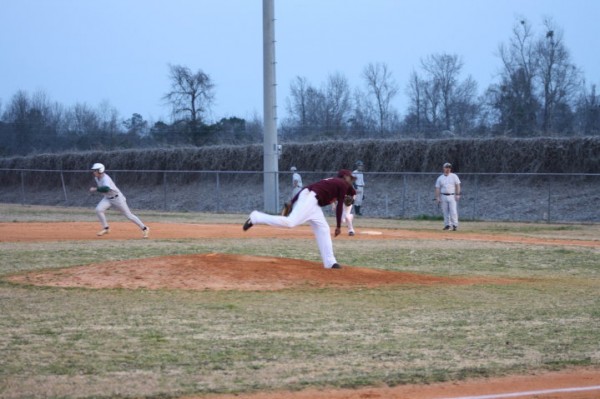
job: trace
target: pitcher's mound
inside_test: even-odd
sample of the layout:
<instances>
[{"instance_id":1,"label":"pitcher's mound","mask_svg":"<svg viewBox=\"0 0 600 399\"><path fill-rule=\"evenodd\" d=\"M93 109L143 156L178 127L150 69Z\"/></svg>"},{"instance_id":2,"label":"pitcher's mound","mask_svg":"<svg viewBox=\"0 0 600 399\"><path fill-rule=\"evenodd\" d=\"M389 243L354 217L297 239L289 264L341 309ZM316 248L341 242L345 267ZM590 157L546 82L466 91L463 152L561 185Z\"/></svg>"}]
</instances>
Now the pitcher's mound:
<instances>
[{"instance_id":1,"label":"pitcher's mound","mask_svg":"<svg viewBox=\"0 0 600 399\"><path fill-rule=\"evenodd\" d=\"M344 267L340 269L324 269L320 263L295 259L210 253L208 254L183 255L110 262L83 266L32 272L8 277L6 279L13 282L44 286L69 287L143 289L228 290L258 291L263 290L278 290L290 288L313 288L330 287L345 288L408 284L456 284L499 283L508 282L497 279L440 277L356 267Z\"/></svg>"}]
</instances>

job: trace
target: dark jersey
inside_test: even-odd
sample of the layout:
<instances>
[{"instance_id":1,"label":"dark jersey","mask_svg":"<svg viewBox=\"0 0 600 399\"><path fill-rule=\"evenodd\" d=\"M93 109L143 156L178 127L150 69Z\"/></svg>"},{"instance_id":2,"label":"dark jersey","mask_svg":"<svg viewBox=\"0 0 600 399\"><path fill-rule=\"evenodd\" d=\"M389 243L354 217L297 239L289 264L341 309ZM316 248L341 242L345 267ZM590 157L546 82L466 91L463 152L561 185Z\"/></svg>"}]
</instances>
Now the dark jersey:
<instances>
[{"instance_id":1,"label":"dark jersey","mask_svg":"<svg viewBox=\"0 0 600 399\"><path fill-rule=\"evenodd\" d=\"M329 205L337 201L336 212L336 217L337 227L341 228L341 222L343 209L344 197L348 195L354 196L356 193L355 189L342 178L333 177L322 180L307 186L305 189L315 192L318 201L318 205L322 207ZM297 199L298 195L292 200L293 203Z\"/></svg>"}]
</instances>

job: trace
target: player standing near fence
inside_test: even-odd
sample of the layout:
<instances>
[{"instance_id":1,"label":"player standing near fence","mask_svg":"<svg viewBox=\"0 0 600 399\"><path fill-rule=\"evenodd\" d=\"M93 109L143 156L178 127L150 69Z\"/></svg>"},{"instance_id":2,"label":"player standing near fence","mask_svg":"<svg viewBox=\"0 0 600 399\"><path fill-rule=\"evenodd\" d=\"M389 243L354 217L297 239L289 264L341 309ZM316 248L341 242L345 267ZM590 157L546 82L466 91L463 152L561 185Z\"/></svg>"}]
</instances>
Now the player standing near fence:
<instances>
[{"instance_id":1,"label":"player standing near fence","mask_svg":"<svg viewBox=\"0 0 600 399\"><path fill-rule=\"evenodd\" d=\"M297 168L293 165L290 169L290 170L293 174L292 175L292 193L291 198L294 198L303 187L302 179L300 174L297 172Z\"/></svg>"},{"instance_id":2,"label":"player standing near fence","mask_svg":"<svg viewBox=\"0 0 600 399\"><path fill-rule=\"evenodd\" d=\"M435 199L437 203L441 205L444 217L444 226L443 230L451 230L456 231L458 227L458 221L457 202L460 198L461 186L461 182L457 175L451 172L453 166L449 163L444 163L443 168L443 174L438 177L435 184Z\"/></svg>"},{"instance_id":3,"label":"player standing near fence","mask_svg":"<svg viewBox=\"0 0 600 399\"><path fill-rule=\"evenodd\" d=\"M292 200L290 216L275 216L254 210L242 227L245 232L256 224L266 224L271 226L292 228L305 223L310 225L315 236L325 269L338 269L342 268L337 262L333 250L330 228L323 212L322 208L337 201L336 212L336 228L334 233L336 237L341 233L341 223L344 203L348 204L356 193L352 184L355 179L350 170L343 169L338 172L336 177L328 178L309 185L301 190Z\"/></svg>"},{"instance_id":4,"label":"player standing near fence","mask_svg":"<svg viewBox=\"0 0 600 399\"><path fill-rule=\"evenodd\" d=\"M108 174L105 173L105 166L100 163L96 163L91 167L96 183L96 187L91 187L88 191L103 193L103 198L98 204L95 209L103 229L96 234L102 236L110 232L109 226L104 212L113 206L117 209L126 217L138 226L142 231L143 238L149 238L149 228L135 215L131 212L126 202L126 198L118 188Z\"/></svg>"},{"instance_id":5,"label":"player standing near fence","mask_svg":"<svg viewBox=\"0 0 600 399\"><path fill-rule=\"evenodd\" d=\"M356 190L356 195L354 203L355 215L362 216L361 210L362 204L364 197L364 185L365 187L364 177L363 173L364 165L363 161L359 160L355 162L356 169L351 173L356 179L354 186Z\"/></svg>"}]
</instances>

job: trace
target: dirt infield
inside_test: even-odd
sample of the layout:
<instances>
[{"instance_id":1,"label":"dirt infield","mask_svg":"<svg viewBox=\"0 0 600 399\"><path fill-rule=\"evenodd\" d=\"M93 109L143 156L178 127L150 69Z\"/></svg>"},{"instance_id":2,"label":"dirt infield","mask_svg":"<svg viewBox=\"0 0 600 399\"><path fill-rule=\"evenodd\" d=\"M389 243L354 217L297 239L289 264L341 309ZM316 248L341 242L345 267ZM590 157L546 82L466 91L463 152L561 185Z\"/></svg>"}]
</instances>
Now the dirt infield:
<instances>
[{"instance_id":1,"label":"dirt infield","mask_svg":"<svg viewBox=\"0 0 600 399\"><path fill-rule=\"evenodd\" d=\"M503 284L515 281L507 279L440 277L345 266L342 270L325 270L320 263L293 259L212 253L139 259L25 273L3 278L15 282L36 285L64 287L145 289L224 290L270 290L332 287L337 288L369 287L404 284L468 284L491 283ZM500 399L504 398L551 399L591 399L600 397L600 369L574 369L567 371L489 379L482 379L426 385L407 385L396 387L380 387L351 390L309 390L298 392L274 392L243 395L208 395L201 398L238 399L357 399L362 398L411 399ZM68 223L0 223L0 242L23 242L77 240L143 240L139 229L127 222L112 222L110 234L97 238L98 223L89 222ZM335 240L453 240L591 247L600 249L600 241L550 239L465 232L417 231L385 229L373 229L353 237L341 236ZM150 239L265 238L312 238L312 231L307 227L286 230L257 226L245 234L239 225L152 223Z\"/></svg>"},{"instance_id":2,"label":"dirt infield","mask_svg":"<svg viewBox=\"0 0 600 399\"><path fill-rule=\"evenodd\" d=\"M92 240L102 239L123 240L142 238L140 230L130 222L111 222L111 233L98 239L95 234L99 229L98 222L69 222L65 223L35 222L29 223L0 223L0 242L53 241ZM336 237L335 240L373 240L390 239L419 240L451 240L481 242L516 243L539 245L550 245L573 246L600 248L600 240L581 240L559 239L529 237L504 234L485 234L460 231L454 232L432 231L421 231L394 229L378 229L359 230L356 236L350 237L343 235ZM243 232L241 225L221 224L153 223L151 227L151 239L163 239L242 238L313 238L312 232L308 226L302 226L292 229L279 229L266 226L254 226L250 232Z\"/></svg>"}]
</instances>

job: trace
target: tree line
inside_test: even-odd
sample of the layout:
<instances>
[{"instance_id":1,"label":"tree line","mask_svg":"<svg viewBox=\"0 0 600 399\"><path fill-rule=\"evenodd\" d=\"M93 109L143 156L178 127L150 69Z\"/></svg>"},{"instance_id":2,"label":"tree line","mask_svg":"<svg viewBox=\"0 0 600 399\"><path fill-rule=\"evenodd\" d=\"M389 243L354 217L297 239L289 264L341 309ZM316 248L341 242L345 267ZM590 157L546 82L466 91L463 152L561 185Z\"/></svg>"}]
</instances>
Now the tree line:
<instances>
[{"instance_id":1,"label":"tree line","mask_svg":"<svg viewBox=\"0 0 600 399\"><path fill-rule=\"evenodd\" d=\"M348 138L376 137L380 138L509 137L585 136L600 135L600 97L594 84L588 86L581 70L572 63L562 30L550 19L544 20L542 33L535 34L528 20L520 19L515 22L509 42L499 45L498 52L501 63L499 78L479 95L477 82L470 76L462 77L464 63L458 55L444 53L432 54L420 60L420 69L412 71L404 90L409 101L403 117L392 105L394 99L402 90L385 63L371 63L362 70L363 86L351 90L347 79L341 74L331 74L320 88L299 76L292 82L287 103L288 117L281 125L282 134L289 139Z\"/></svg>"},{"instance_id":2,"label":"tree line","mask_svg":"<svg viewBox=\"0 0 600 399\"><path fill-rule=\"evenodd\" d=\"M446 53L432 54L420 60L420 68L412 72L404 88L409 107L401 114L392 104L402 91L386 63L369 63L362 71L362 87L351 88L348 78L341 73L330 74L323 85L317 86L299 75L290 83L289 94L285 101L286 117L280 121L278 129L281 142L300 142L342 139L387 138L507 137L592 136L600 135L600 97L594 84L588 85L580 69L572 63L562 30L550 19L544 20L542 32L536 34L528 21L523 19L515 21L509 40L498 47L501 66L498 79L479 94L478 85L471 76L462 77L464 64L460 56ZM185 66L169 65L169 75L171 87L162 99L171 107L171 120L149 123L138 112L125 119L107 101L94 108L82 103L67 107L52 101L42 92L31 94L19 90L4 106L0 102L0 156L21 155L37 152L53 152L79 150L105 150L169 146L258 143L262 141L263 124L257 115L250 120L232 117L213 122L206 120L215 97L215 84L209 75L200 69L196 72Z\"/></svg>"}]
</instances>

